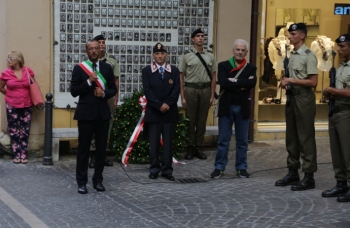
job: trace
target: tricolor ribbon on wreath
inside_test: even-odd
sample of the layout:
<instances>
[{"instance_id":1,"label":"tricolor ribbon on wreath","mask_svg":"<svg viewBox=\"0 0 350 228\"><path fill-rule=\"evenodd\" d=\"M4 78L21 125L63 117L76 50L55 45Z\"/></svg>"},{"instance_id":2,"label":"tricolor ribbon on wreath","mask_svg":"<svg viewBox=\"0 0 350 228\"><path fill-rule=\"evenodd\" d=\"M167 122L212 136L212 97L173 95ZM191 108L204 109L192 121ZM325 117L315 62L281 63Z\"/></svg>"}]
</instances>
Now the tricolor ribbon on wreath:
<instances>
[{"instance_id":1,"label":"tricolor ribbon on wreath","mask_svg":"<svg viewBox=\"0 0 350 228\"><path fill-rule=\"evenodd\" d=\"M141 105L142 109L141 117L140 118L130 138L122 157L122 163L126 166L127 166L128 160L129 158L135 143L136 143L140 133L143 127L144 123L144 118L146 109L147 101L146 97L144 96L140 96L138 104ZM173 164L185 164L187 163L177 161L173 156L172 162L173 160ZM161 146L163 146L163 142L162 138L160 138L160 142Z\"/></svg>"}]
</instances>

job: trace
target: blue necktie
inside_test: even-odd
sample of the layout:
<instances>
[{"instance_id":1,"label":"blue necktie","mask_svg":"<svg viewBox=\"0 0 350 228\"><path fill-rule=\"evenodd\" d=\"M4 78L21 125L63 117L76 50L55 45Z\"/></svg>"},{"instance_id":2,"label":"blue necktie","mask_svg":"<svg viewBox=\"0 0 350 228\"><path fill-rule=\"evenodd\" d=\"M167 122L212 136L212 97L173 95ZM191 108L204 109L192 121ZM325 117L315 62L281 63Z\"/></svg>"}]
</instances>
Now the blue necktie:
<instances>
[{"instance_id":1,"label":"blue necktie","mask_svg":"<svg viewBox=\"0 0 350 228\"><path fill-rule=\"evenodd\" d=\"M162 73L162 80L164 78L163 71L163 67L160 67L159 69L161 75Z\"/></svg>"}]
</instances>

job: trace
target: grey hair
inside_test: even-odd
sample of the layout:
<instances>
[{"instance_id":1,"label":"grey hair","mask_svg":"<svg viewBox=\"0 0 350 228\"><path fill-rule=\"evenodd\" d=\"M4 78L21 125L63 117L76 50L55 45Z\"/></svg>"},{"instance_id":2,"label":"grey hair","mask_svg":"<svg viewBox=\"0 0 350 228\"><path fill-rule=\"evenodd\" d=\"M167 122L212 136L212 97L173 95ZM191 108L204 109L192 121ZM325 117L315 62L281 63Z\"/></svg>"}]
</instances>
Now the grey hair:
<instances>
[{"instance_id":1,"label":"grey hair","mask_svg":"<svg viewBox=\"0 0 350 228\"><path fill-rule=\"evenodd\" d=\"M240 43L245 45L248 52L249 48L249 45L247 41L243 39L236 39L234 42L233 46L233 50L237 44Z\"/></svg>"}]
</instances>

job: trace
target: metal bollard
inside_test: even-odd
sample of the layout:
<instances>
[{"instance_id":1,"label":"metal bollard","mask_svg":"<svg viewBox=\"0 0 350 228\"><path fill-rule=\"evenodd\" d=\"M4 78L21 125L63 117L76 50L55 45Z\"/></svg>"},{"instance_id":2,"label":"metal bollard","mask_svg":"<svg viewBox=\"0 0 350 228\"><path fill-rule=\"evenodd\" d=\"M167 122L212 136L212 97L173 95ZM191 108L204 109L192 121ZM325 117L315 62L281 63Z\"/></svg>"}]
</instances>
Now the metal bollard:
<instances>
[{"instance_id":1,"label":"metal bollard","mask_svg":"<svg viewBox=\"0 0 350 228\"><path fill-rule=\"evenodd\" d=\"M47 101L45 103L45 133L44 150L43 165L53 165L52 156L52 127L53 111L52 113L53 108L53 104L52 100L53 96L51 93L46 94L46 96Z\"/></svg>"}]
</instances>

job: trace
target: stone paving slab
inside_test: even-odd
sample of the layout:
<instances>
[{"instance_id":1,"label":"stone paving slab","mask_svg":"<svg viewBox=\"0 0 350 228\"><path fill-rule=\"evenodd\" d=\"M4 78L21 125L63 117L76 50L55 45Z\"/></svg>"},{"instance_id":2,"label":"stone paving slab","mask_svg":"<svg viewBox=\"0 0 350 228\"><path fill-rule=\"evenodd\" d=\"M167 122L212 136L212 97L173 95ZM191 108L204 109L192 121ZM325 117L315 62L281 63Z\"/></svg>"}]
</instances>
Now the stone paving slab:
<instances>
[{"instance_id":1,"label":"stone paving slab","mask_svg":"<svg viewBox=\"0 0 350 228\"><path fill-rule=\"evenodd\" d=\"M78 194L75 178L75 158L71 156L64 156L61 161L55 162L53 166L42 166L42 159L31 159L27 165L14 165L11 159L0 159L0 186L49 227L176 227L309 227L350 227L350 203L338 203L335 198L321 198L321 192L334 186L335 182L331 162L328 138L317 138L319 168L315 175L316 183L316 189L300 192L292 192L289 187L275 187L274 182L286 174L286 152L283 140L256 142L249 144L248 161L248 171L253 175L248 179L241 179L236 177L234 167L234 151L229 156L229 163L224 177L219 179L210 179L210 173L214 170L215 147L204 148L209 159L186 161L186 165L174 165L174 177L179 178L201 178L207 182L184 184L170 182L161 177L156 180L148 179L148 165L132 165L124 167L115 161L113 167L106 167L104 173L104 184L107 190L101 194L93 190L91 181L87 185L89 193L85 195ZM31 227L24 221L0 200L0 227ZM89 170L90 180L93 172Z\"/></svg>"}]
</instances>

